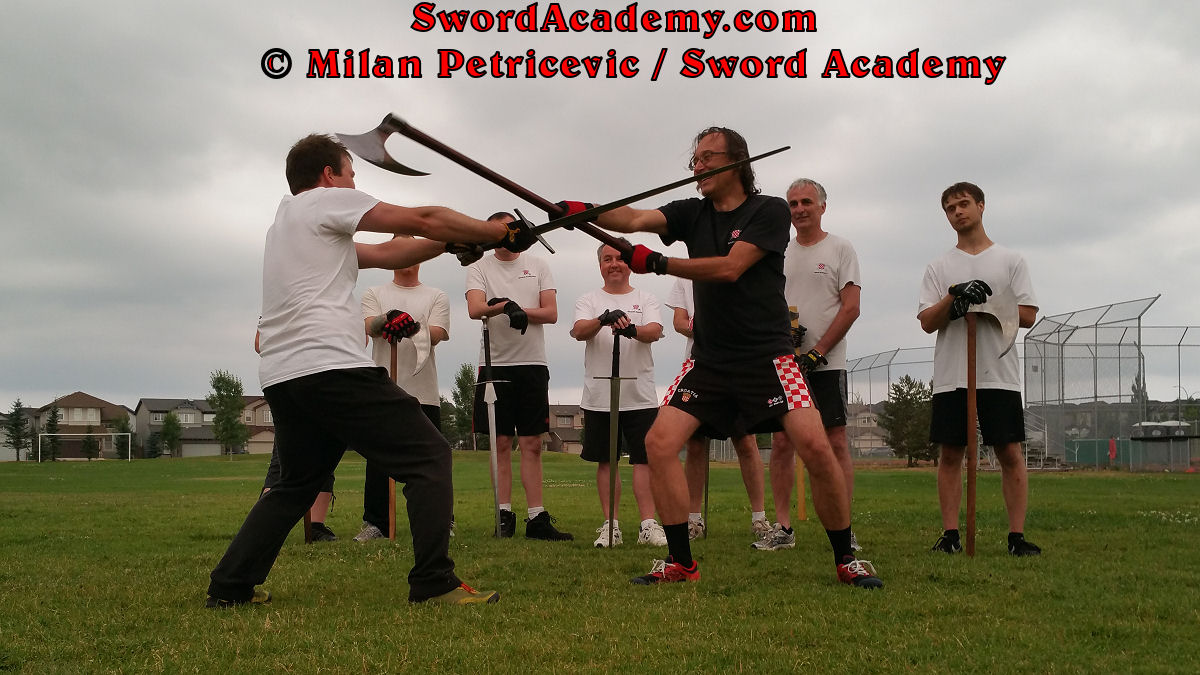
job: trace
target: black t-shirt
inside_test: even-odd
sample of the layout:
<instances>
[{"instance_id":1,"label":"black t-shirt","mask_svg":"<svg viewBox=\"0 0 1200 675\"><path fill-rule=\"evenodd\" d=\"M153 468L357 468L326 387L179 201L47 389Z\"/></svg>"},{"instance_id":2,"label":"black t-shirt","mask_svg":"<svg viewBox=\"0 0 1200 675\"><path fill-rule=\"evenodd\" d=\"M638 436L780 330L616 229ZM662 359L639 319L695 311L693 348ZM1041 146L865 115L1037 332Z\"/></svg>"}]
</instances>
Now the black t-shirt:
<instances>
[{"instance_id":1,"label":"black t-shirt","mask_svg":"<svg viewBox=\"0 0 1200 675\"><path fill-rule=\"evenodd\" d=\"M736 241L751 243L766 252L764 257L745 271L737 281L731 283L694 281L694 338L693 355L697 361L715 365L779 356L791 352L790 327L784 289L783 261L790 231L790 214L786 201L777 197L751 195L733 211L717 213L710 199L691 198L672 202L660 208L667 221L667 232L661 239L668 245L678 240L686 243L690 258L726 256Z\"/></svg>"}]
</instances>

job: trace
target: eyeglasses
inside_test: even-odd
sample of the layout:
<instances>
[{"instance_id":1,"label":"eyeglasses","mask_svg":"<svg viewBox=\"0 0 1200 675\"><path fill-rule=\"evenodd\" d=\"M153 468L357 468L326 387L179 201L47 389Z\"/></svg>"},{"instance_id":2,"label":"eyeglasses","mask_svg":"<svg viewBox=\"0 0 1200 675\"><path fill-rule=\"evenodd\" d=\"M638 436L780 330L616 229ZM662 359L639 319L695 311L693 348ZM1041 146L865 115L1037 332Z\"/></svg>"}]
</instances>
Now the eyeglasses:
<instances>
[{"instance_id":1,"label":"eyeglasses","mask_svg":"<svg viewBox=\"0 0 1200 675\"><path fill-rule=\"evenodd\" d=\"M699 156L695 156L690 159L688 165L688 170L694 170L698 164L702 164L707 167L711 166L712 159L719 155L728 155L732 153L725 151L704 151Z\"/></svg>"}]
</instances>

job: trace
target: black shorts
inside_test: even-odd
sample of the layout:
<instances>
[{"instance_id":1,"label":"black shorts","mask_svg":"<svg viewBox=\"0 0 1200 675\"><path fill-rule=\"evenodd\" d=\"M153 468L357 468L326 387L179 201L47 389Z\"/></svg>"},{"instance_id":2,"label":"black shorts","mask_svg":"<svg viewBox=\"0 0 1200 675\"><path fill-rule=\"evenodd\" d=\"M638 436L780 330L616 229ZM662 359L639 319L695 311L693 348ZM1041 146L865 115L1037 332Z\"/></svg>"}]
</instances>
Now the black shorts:
<instances>
[{"instance_id":1,"label":"black shorts","mask_svg":"<svg viewBox=\"0 0 1200 675\"><path fill-rule=\"evenodd\" d=\"M657 415L657 408L623 411L618 412L618 429L619 433L618 452L618 462L621 453L628 453L630 464L647 464L647 457L645 447L645 438ZM606 463L610 461L610 413L601 411L584 410L584 428L583 447L581 458L589 462Z\"/></svg>"},{"instance_id":2,"label":"black shorts","mask_svg":"<svg viewBox=\"0 0 1200 675\"><path fill-rule=\"evenodd\" d=\"M549 404L548 399L549 367L538 365L492 366L492 375L497 395L496 410L496 427L498 436L536 436L548 431ZM475 390L473 417L474 433L489 434L487 406L484 400L484 384L478 383Z\"/></svg>"},{"instance_id":3,"label":"black shorts","mask_svg":"<svg viewBox=\"0 0 1200 675\"><path fill-rule=\"evenodd\" d=\"M847 374L845 370L812 371L807 377L807 382L814 401L821 415L823 426L827 429L846 425L847 381Z\"/></svg>"},{"instance_id":4,"label":"black shorts","mask_svg":"<svg viewBox=\"0 0 1200 675\"><path fill-rule=\"evenodd\" d=\"M1025 440L1024 416L1020 392L996 389L977 389L978 424L985 445L994 447ZM930 434L930 442L964 448L967 444L966 426L967 422L966 389L959 389L933 395Z\"/></svg>"},{"instance_id":5,"label":"black shorts","mask_svg":"<svg viewBox=\"0 0 1200 675\"><path fill-rule=\"evenodd\" d=\"M782 430L780 418L791 409L812 407L813 403L806 384L792 353L772 358L764 358L753 362L723 363L718 366L689 360L685 362L681 373L668 389L662 404L678 408L701 421L700 433L711 438L735 437L749 433L772 432Z\"/></svg>"}]
</instances>

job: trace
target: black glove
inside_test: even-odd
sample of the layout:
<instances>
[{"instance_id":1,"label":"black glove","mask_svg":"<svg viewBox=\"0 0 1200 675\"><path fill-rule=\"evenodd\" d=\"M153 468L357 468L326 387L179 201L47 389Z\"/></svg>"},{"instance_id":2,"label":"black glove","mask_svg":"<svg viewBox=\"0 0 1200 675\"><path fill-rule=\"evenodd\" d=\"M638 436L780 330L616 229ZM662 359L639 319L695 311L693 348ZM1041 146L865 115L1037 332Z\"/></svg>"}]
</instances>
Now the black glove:
<instances>
[{"instance_id":1,"label":"black glove","mask_svg":"<svg viewBox=\"0 0 1200 675\"><path fill-rule=\"evenodd\" d=\"M949 320L951 321L964 317L969 310L972 303L965 297L960 296L955 298L952 302L949 314Z\"/></svg>"},{"instance_id":2,"label":"black glove","mask_svg":"<svg viewBox=\"0 0 1200 675\"><path fill-rule=\"evenodd\" d=\"M828 361L821 352L814 348L803 355L796 358L797 363L801 371L804 375L808 375L813 370L820 365L827 365Z\"/></svg>"},{"instance_id":3,"label":"black glove","mask_svg":"<svg viewBox=\"0 0 1200 675\"><path fill-rule=\"evenodd\" d=\"M805 335L808 329L802 325L797 324L797 326L791 328L791 340L793 348L797 349L801 347Z\"/></svg>"},{"instance_id":4,"label":"black glove","mask_svg":"<svg viewBox=\"0 0 1200 675\"><path fill-rule=\"evenodd\" d=\"M614 329L613 333L614 335L632 339L636 339L637 335L637 326L631 323L624 328Z\"/></svg>"},{"instance_id":5,"label":"black glove","mask_svg":"<svg viewBox=\"0 0 1200 675\"><path fill-rule=\"evenodd\" d=\"M602 314L597 317L602 326L608 326L627 316L622 310L618 309L614 310L605 310Z\"/></svg>"},{"instance_id":6,"label":"black glove","mask_svg":"<svg viewBox=\"0 0 1200 675\"><path fill-rule=\"evenodd\" d=\"M502 312L508 316L511 328L515 329L520 331L523 336L528 328L528 318L526 313L516 302L504 297L488 299L487 304L490 306L497 304L503 303Z\"/></svg>"},{"instance_id":7,"label":"black glove","mask_svg":"<svg viewBox=\"0 0 1200 675\"><path fill-rule=\"evenodd\" d=\"M643 245L639 244L627 252L623 251L621 255L622 260L630 267L631 271L641 274L652 272L660 275L666 274L667 264L667 258L660 253L652 250Z\"/></svg>"},{"instance_id":8,"label":"black glove","mask_svg":"<svg viewBox=\"0 0 1200 675\"><path fill-rule=\"evenodd\" d=\"M555 204L561 211L556 218L560 218L576 214L577 213L595 208L595 204L575 201L560 201ZM574 229L574 225L565 225L565 229L571 230Z\"/></svg>"},{"instance_id":9,"label":"black glove","mask_svg":"<svg viewBox=\"0 0 1200 675\"><path fill-rule=\"evenodd\" d=\"M468 266L476 262L482 258L484 254L484 248L478 244L469 244L447 243L445 249L449 253L454 254L458 259L462 266Z\"/></svg>"},{"instance_id":10,"label":"black glove","mask_svg":"<svg viewBox=\"0 0 1200 675\"><path fill-rule=\"evenodd\" d=\"M948 293L956 298L966 298L970 304L984 304L987 300L987 296L992 295L992 290L986 282L977 279L966 282L955 284L949 287Z\"/></svg>"},{"instance_id":11,"label":"black glove","mask_svg":"<svg viewBox=\"0 0 1200 675\"><path fill-rule=\"evenodd\" d=\"M505 224L508 231L500 241L499 246L510 252L517 253L523 252L538 242L537 236L533 233L533 225L523 218Z\"/></svg>"},{"instance_id":12,"label":"black glove","mask_svg":"<svg viewBox=\"0 0 1200 675\"><path fill-rule=\"evenodd\" d=\"M420 324L416 321L406 312L393 309L386 314L386 320L381 329L382 336L390 343L394 343L404 338L410 338L419 331Z\"/></svg>"}]
</instances>

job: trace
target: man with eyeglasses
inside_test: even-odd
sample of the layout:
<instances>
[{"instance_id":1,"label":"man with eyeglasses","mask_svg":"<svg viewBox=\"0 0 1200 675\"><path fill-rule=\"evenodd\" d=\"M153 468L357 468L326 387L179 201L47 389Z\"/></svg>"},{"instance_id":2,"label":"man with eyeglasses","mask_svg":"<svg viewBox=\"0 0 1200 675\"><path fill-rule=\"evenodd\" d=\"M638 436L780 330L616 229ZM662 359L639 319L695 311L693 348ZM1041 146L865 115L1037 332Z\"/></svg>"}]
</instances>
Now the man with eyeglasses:
<instances>
[{"instance_id":1,"label":"man with eyeglasses","mask_svg":"<svg viewBox=\"0 0 1200 675\"><path fill-rule=\"evenodd\" d=\"M789 239L790 215L785 200L759 194L752 167L747 166L705 178L696 184L701 197L675 201L656 209L619 208L599 216L598 226L622 233L645 232L658 234L665 245L681 240L688 246L689 258L668 258L640 244L625 257L633 272L668 274L693 280L696 305L693 354L669 389L646 439L655 502L668 539L669 558L656 562L648 574L631 579L634 584L647 585L700 580L698 565L692 558L688 533L688 488L677 451L697 430L711 436L729 435L739 428L752 433L784 430L810 474L815 509L833 547L837 576L841 582L866 589L883 586L869 562L857 560L851 550L850 506L842 474L794 357L784 290L783 255ZM727 128L711 127L695 136L690 167L697 174L750 156L742 135ZM584 209L583 203L567 203L570 213Z\"/></svg>"}]
</instances>

